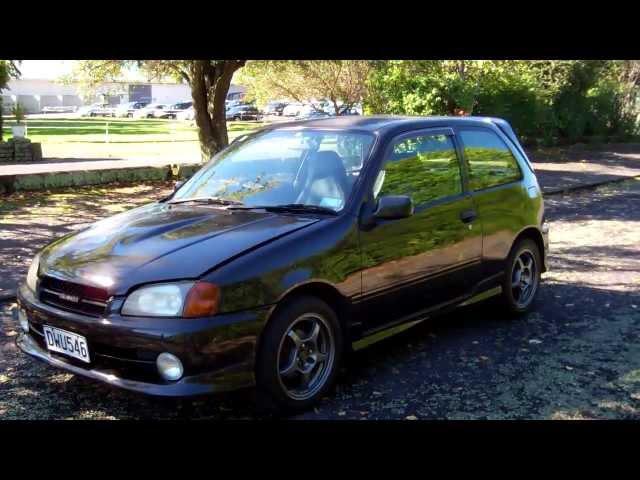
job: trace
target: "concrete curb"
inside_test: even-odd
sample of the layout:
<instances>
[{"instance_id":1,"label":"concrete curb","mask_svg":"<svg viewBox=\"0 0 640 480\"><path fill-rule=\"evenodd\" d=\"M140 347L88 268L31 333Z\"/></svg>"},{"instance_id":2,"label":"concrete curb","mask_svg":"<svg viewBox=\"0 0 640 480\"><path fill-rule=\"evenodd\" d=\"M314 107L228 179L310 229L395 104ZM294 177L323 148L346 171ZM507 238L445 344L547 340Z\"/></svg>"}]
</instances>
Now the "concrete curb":
<instances>
[{"instance_id":1,"label":"concrete curb","mask_svg":"<svg viewBox=\"0 0 640 480\"><path fill-rule=\"evenodd\" d=\"M543 196L547 196L554 195L570 193L576 191L592 189L605 185L609 184L622 182L628 180L634 180L632 179L640 180L640 176L625 176L598 182L570 186L552 189L545 191L543 187Z\"/></svg>"},{"instance_id":2,"label":"concrete curb","mask_svg":"<svg viewBox=\"0 0 640 480\"><path fill-rule=\"evenodd\" d=\"M81 170L35 173L27 173L8 175L0 175L0 194L8 194L18 191L30 191L54 189L68 187L90 185L104 185L117 182L124 183L134 183L148 181L162 181L174 179L187 179L203 166L199 164L183 164L178 165L127 167L87 170Z\"/></svg>"}]
</instances>

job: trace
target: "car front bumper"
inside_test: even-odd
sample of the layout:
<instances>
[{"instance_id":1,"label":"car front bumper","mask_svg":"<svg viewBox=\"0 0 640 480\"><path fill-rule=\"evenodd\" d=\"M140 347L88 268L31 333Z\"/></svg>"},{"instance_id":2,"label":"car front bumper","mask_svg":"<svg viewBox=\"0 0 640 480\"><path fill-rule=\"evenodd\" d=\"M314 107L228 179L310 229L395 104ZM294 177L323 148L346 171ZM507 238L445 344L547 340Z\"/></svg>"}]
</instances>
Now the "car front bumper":
<instances>
[{"instance_id":1,"label":"car front bumper","mask_svg":"<svg viewBox=\"0 0 640 480\"><path fill-rule=\"evenodd\" d=\"M25 312L29 321L29 332L19 334L16 345L24 352L53 366L124 389L159 396L192 396L234 390L254 384L254 366L256 345L269 311L268 307L198 319L158 319L127 317L112 314L102 318L76 314L40 302L28 288L23 286L18 290L17 301L18 305L14 311L16 317L19 308ZM87 363L47 350L42 331L43 324L82 335L87 339L91 362ZM157 373L156 358L162 352L173 353L183 362L184 376L178 381L166 381Z\"/></svg>"}]
</instances>

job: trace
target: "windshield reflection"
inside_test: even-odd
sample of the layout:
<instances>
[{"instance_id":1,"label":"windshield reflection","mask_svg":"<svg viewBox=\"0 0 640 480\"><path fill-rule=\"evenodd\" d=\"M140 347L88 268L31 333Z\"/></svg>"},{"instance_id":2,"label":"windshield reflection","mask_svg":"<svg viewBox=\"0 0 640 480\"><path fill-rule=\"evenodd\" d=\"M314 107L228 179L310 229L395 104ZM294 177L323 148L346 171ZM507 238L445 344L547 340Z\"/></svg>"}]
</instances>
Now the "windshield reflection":
<instances>
[{"instance_id":1,"label":"windshield reflection","mask_svg":"<svg viewBox=\"0 0 640 480\"><path fill-rule=\"evenodd\" d=\"M343 208L365 162L374 139L372 134L313 130L277 130L263 132L234 143L213 158L211 162L190 179L173 197L172 201L185 201L189 199L213 198L242 203L246 206L274 206L292 204L310 205L327 208L337 212Z\"/></svg>"}]
</instances>

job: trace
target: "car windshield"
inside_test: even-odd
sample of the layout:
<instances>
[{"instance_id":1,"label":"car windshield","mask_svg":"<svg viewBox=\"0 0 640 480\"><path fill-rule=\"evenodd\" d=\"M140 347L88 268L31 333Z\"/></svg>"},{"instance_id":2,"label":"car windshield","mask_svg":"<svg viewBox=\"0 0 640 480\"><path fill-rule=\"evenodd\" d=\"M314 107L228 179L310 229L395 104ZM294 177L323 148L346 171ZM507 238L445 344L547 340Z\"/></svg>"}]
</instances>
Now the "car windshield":
<instances>
[{"instance_id":1,"label":"car windshield","mask_svg":"<svg viewBox=\"0 0 640 480\"><path fill-rule=\"evenodd\" d=\"M342 210L368 156L374 138L372 134L301 129L280 129L259 133L237 142L218 154L178 190L171 200L183 202L193 199L215 199L219 201L230 201L236 204L240 202L246 207L272 207L286 205L321 207L337 212Z\"/></svg>"}]
</instances>

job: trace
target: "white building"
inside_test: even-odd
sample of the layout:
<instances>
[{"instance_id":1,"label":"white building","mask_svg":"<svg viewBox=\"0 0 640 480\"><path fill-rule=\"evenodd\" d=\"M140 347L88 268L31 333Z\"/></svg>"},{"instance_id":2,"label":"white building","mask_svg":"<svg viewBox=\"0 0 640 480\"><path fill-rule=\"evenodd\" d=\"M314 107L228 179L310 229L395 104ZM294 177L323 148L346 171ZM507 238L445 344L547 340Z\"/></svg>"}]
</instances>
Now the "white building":
<instances>
[{"instance_id":1,"label":"white building","mask_svg":"<svg viewBox=\"0 0 640 480\"><path fill-rule=\"evenodd\" d=\"M2 91L3 109L6 115L18 101L24 108L27 113L40 113L45 106L79 106L96 102L102 102L115 105L132 101L143 101L155 103L177 103L191 100L190 87L186 84L139 82L128 82L106 83L99 85L95 90L95 95L91 98L83 99L81 92L77 84L65 84L46 79L19 79L9 81L8 89ZM244 96L245 88L241 86L231 85L227 98L232 100Z\"/></svg>"}]
</instances>

